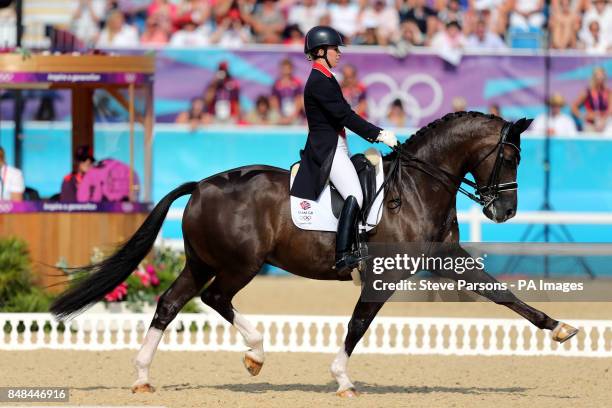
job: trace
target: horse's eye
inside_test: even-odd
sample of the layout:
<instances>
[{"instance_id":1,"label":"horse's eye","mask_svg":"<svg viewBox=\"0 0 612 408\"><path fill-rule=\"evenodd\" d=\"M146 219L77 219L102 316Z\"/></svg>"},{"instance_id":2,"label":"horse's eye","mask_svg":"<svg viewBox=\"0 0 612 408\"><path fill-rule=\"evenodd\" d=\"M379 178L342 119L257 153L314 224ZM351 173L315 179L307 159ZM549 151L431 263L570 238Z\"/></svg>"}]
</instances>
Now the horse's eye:
<instances>
[{"instance_id":1,"label":"horse's eye","mask_svg":"<svg viewBox=\"0 0 612 408\"><path fill-rule=\"evenodd\" d=\"M515 157L515 158L510 159L504 158L503 160L503 164L508 167L515 167L518 165L519 159Z\"/></svg>"}]
</instances>

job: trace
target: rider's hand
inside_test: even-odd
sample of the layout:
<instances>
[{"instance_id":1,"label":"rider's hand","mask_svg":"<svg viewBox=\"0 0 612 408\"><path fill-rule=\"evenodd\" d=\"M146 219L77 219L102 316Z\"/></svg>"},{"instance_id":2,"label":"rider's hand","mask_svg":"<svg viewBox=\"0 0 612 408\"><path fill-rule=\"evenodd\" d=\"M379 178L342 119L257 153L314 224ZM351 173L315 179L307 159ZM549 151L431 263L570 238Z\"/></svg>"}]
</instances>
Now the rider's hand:
<instances>
[{"instance_id":1,"label":"rider's hand","mask_svg":"<svg viewBox=\"0 0 612 408\"><path fill-rule=\"evenodd\" d=\"M377 141L381 142L392 148L396 146L398 142L397 138L394 132L389 130L381 130L377 138Z\"/></svg>"}]
</instances>

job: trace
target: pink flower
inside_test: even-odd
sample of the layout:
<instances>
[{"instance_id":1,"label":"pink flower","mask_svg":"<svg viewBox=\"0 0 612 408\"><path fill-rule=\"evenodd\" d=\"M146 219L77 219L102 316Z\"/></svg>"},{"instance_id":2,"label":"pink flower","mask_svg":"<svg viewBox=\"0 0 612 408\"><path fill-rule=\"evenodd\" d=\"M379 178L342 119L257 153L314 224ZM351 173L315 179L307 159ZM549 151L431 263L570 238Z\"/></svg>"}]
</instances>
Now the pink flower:
<instances>
[{"instance_id":1,"label":"pink flower","mask_svg":"<svg viewBox=\"0 0 612 408\"><path fill-rule=\"evenodd\" d=\"M153 265L149 264L150 265L147 265L145 269L148 274L151 275L156 275L156 273L155 269Z\"/></svg>"},{"instance_id":2,"label":"pink flower","mask_svg":"<svg viewBox=\"0 0 612 408\"><path fill-rule=\"evenodd\" d=\"M104 299L109 302L114 302L122 300L127 294L127 283L123 282L120 284L114 289L106 295L105 295Z\"/></svg>"},{"instance_id":3,"label":"pink flower","mask_svg":"<svg viewBox=\"0 0 612 408\"><path fill-rule=\"evenodd\" d=\"M158 286L160 282L160 281L156 273L155 269L153 265L148 265L145 269L149 276L150 282L152 286Z\"/></svg>"},{"instance_id":4,"label":"pink flower","mask_svg":"<svg viewBox=\"0 0 612 408\"><path fill-rule=\"evenodd\" d=\"M150 277L148 273L144 270L139 268L135 271L135 275L139 278L142 285L146 287L150 287Z\"/></svg>"}]
</instances>

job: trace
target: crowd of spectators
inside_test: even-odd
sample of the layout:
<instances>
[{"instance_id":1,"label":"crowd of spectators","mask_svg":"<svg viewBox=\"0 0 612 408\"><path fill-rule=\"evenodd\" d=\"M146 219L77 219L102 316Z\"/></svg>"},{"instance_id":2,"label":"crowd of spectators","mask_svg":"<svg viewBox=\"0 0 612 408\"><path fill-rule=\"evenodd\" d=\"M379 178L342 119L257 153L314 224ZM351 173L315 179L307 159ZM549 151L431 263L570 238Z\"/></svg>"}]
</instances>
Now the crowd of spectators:
<instances>
[{"instance_id":1,"label":"crowd of spectators","mask_svg":"<svg viewBox=\"0 0 612 408\"><path fill-rule=\"evenodd\" d=\"M539 35L548 31L551 49L583 49L594 54L612 50L612 5L606 0L551 0L548 6L541 0L336 0L329 1L313 0L75 0L71 30L88 45L103 47L131 47L139 45L169 45L184 47L211 45L235 47L250 43L277 44L302 44L305 32L315 25L331 25L341 32L347 44L372 45L393 45L400 47L428 46L455 49L502 49L513 45L512 36L527 33ZM543 47L546 41L535 43Z\"/></svg>"}]
</instances>

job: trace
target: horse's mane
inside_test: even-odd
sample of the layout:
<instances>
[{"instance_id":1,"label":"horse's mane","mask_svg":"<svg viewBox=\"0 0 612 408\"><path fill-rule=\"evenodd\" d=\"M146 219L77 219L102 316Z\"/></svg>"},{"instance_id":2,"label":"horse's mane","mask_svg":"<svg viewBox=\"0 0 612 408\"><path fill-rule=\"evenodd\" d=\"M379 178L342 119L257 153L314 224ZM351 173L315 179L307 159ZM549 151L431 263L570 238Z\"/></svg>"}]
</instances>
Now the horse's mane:
<instances>
[{"instance_id":1,"label":"horse's mane","mask_svg":"<svg viewBox=\"0 0 612 408\"><path fill-rule=\"evenodd\" d=\"M439 137L445 132L436 132L443 126L447 126L456 120L462 118L474 118L505 121L503 119L495 115L474 111L462 111L445 114L446 115L429 123L425 126L421 128L415 133L409 137L406 141L402 143L402 151L408 151L410 147L422 144L426 140L431 142L433 138ZM394 151L384 156L383 159L388 160L394 159L397 153Z\"/></svg>"}]
</instances>

